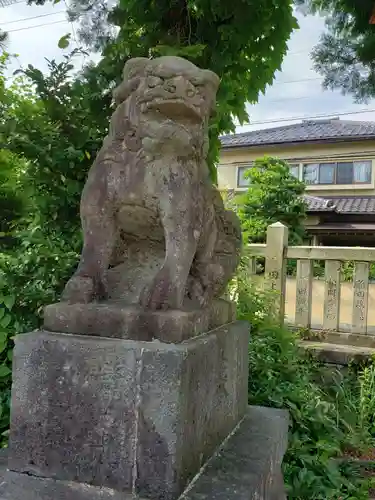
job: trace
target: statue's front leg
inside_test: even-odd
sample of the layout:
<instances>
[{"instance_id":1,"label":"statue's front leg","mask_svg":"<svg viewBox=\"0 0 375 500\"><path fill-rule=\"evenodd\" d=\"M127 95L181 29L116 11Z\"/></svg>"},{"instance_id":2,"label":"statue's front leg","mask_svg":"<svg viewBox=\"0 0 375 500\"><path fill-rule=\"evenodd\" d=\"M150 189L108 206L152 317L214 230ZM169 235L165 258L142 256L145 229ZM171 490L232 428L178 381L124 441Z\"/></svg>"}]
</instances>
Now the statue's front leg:
<instances>
[{"instance_id":1,"label":"statue's front leg","mask_svg":"<svg viewBox=\"0 0 375 500\"><path fill-rule=\"evenodd\" d=\"M116 228L113 211L113 204L108 194L106 177L90 179L85 187L82 195L81 206L81 216L83 232L83 248L79 264L75 273L68 282L63 292L62 300L74 303L88 303L93 301L107 298L107 272L115 241L116 233Z\"/></svg>"},{"instance_id":2,"label":"statue's front leg","mask_svg":"<svg viewBox=\"0 0 375 500\"><path fill-rule=\"evenodd\" d=\"M141 296L141 303L143 307L151 309L180 309L183 304L188 277L196 251L200 231L198 219L196 215L197 206L193 201L194 197L191 183L180 183L179 188L175 185L169 187L163 194L160 201L160 217L164 228L166 253L165 260L162 267L155 277L151 285L145 287Z\"/></svg>"}]
</instances>

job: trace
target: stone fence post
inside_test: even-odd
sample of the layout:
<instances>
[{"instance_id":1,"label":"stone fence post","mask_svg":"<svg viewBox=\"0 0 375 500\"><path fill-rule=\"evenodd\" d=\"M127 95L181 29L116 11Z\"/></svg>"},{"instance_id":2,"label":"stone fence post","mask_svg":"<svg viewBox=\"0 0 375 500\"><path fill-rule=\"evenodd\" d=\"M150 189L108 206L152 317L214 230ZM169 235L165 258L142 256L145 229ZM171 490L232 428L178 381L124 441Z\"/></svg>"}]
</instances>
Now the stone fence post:
<instances>
[{"instance_id":1,"label":"stone fence post","mask_svg":"<svg viewBox=\"0 0 375 500\"><path fill-rule=\"evenodd\" d=\"M277 292L276 305L278 315L282 324L284 323L285 309L286 275L286 261L285 256L288 243L288 228L281 223L277 222L267 227L266 252L266 259L265 268L266 280L268 288Z\"/></svg>"}]
</instances>

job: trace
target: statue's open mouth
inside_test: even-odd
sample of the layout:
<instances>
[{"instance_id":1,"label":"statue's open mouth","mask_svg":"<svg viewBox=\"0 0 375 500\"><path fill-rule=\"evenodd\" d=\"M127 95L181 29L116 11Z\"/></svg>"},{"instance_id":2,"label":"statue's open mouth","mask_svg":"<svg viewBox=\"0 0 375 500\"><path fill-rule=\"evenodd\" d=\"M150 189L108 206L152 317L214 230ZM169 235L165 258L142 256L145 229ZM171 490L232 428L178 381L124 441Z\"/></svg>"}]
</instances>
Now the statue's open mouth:
<instances>
[{"instance_id":1,"label":"statue's open mouth","mask_svg":"<svg viewBox=\"0 0 375 500\"><path fill-rule=\"evenodd\" d=\"M195 122L201 122L202 118L198 107L185 101L181 99L155 99L147 104L148 109L156 110L166 117L175 120L187 118Z\"/></svg>"}]
</instances>

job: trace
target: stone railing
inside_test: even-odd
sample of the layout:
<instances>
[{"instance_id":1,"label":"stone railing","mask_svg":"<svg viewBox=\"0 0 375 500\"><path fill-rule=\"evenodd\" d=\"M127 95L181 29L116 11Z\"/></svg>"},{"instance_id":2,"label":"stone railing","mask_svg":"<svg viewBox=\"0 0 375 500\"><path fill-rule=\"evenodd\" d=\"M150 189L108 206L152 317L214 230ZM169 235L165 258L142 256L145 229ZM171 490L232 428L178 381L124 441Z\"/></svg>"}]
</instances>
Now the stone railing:
<instances>
[{"instance_id":1,"label":"stone railing","mask_svg":"<svg viewBox=\"0 0 375 500\"><path fill-rule=\"evenodd\" d=\"M351 333L364 334L368 333L368 324L367 320L369 288L369 262L375 262L375 248L357 247L292 246L288 246L288 228L279 222L268 226L266 244L248 244L248 252L251 257L250 273L255 273L255 257L265 257L265 273L267 286L278 292L278 299L277 306L281 321L284 321L286 289L286 273L287 259L297 259L295 326L311 328L312 301L313 267L314 260L325 260L325 280L323 330L329 330L340 331L340 317L341 263L347 261L355 261L353 280L353 299Z\"/></svg>"}]
</instances>

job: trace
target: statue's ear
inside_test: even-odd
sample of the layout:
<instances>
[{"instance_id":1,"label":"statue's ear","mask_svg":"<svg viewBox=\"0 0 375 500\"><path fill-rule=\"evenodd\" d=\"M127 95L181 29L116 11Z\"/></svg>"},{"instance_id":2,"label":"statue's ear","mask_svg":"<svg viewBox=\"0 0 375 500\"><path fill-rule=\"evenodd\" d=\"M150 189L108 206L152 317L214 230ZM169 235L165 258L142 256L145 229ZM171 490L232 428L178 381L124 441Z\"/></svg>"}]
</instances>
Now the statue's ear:
<instances>
[{"instance_id":1,"label":"statue's ear","mask_svg":"<svg viewBox=\"0 0 375 500\"><path fill-rule=\"evenodd\" d=\"M136 77L129 80L123 81L119 86L114 89L113 94L114 102L118 105L125 101L138 87L140 83L141 79L140 77Z\"/></svg>"},{"instance_id":2,"label":"statue's ear","mask_svg":"<svg viewBox=\"0 0 375 500\"><path fill-rule=\"evenodd\" d=\"M133 92L137 89L141 80L145 75L145 71L146 67L150 60L146 58L132 58L126 62L123 71L123 80L121 84L114 90L113 95L116 104L118 105L125 101L130 95Z\"/></svg>"},{"instance_id":3,"label":"statue's ear","mask_svg":"<svg viewBox=\"0 0 375 500\"><path fill-rule=\"evenodd\" d=\"M125 64L123 71L123 81L130 80L136 77L145 77L145 70L150 61L149 59L142 57L137 58L133 58L128 60Z\"/></svg>"}]
</instances>

